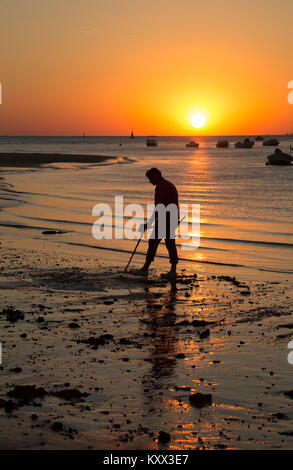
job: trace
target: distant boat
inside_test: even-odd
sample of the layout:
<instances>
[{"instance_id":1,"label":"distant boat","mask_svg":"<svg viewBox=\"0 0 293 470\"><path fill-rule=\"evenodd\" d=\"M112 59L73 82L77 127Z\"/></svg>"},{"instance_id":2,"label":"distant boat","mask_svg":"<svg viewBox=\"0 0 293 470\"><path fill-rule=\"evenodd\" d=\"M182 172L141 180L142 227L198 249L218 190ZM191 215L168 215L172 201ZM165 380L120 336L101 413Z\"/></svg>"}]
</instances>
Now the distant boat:
<instances>
[{"instance_id":1,"label":"distant boat","mask_svg":"<svg viewBox=\"0 0 293 470\"><path fill-rule=\"evenodd\" d=\"M267 161L266 165L275 165L284 166L291 165L291 163L293 160L291 156L291 155L285 153L279 149L275 149L275 153L267 157L268 161Z\"/></svg>"},{"instance_id":2,"label":"distant boat","mask_svg":"<svg viewBox=\"0 0 293 470\"><path fill-rule=\"evenodd\" d=\"M278 139L274 138L269 138L271 139L268 139L263 142L263 146L278 146L279 144L279 143Z\"/></svg>"},{"instance_id":3,"label":"distant boat","mask_svg":"<svg viewBox=\"0 0 293 470\"><path fill-rule=\"evenodd\" d=\"M133 128L131 132L130 138L133 139L135 138L133 132Z\"/></svg>"},{"instance_id":4,"label":"distant boat","mask_svg":"<svg viewBox=\"0 0 293 470\"><path fill-rule=\"evenodd\" d=\"M184 146L191 148L197 148L199 147L199 143L198 143L194 141L190 141Z\"/></svg>"},{"instance_id":5,"label":"distant boat","mask_svg":"<svg viewBox=\"0 0 293 470\"><path fill-rule=\"evenodd\" d=\"M155 139L149 138L146 140L146 145L149 146L157 146L157 141Z\"/></svg>"},{"instance_id":6,"label":"distant boat","mask_svg":"<svg viewBox=\"0 0 293 470\"><path fill-rule=\"evenodd\" d=\"M254 139L257 141L261 141L265 140L265 138L261 136L258 136Z\"/></svg>"},{"instance_id":7,"label":"distant boat","mask_svg":"<svg viewBox=\"0 0 293 470\"><path fill-rule=\"evenodd\" d=\"M87 137L86 136L85 132L83 132L83 138Z\"/></svg>"},{"instance_id":8,"label":"distant boat","mask_svg":"<svg viewBox=\"0 0 293 470\"><path fill-rule=\"evenodd\" d=\"M238 148L252 148L254 145L254 141L253 141L248 138L245 138L243 142L239 141L235 143L235 147Z\"/></svg>"},{"instance_id":9,"label":"distant boat","mask_svg":"<svg viewBox=\"0 0 293 470\"><path fill-rule=\"evenodd\" d=\"M228 148L229 146L229 142L226 140L219 140L216 145L216 147L221 148Z\"/></svg>"}]
</instances>

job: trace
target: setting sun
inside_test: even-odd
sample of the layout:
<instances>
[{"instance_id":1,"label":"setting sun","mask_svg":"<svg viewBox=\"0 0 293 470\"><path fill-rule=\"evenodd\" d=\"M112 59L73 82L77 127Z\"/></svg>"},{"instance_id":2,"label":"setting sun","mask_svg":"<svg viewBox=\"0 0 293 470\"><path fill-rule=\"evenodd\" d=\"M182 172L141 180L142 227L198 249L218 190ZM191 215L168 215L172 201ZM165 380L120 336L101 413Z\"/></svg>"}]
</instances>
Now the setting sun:
<instances>
[{"instance_id":1,"label":"setting sun","mask_svg":"<svg viewBox=\"0 0 293 470\"><path fill-rule=\"evenodd\" d=\"M204 126L205 126L206 122L206 118L201 114L196 114L192 116L190 122L192 126L196 128L200 128Z\"/></svg>"}]
</instances>

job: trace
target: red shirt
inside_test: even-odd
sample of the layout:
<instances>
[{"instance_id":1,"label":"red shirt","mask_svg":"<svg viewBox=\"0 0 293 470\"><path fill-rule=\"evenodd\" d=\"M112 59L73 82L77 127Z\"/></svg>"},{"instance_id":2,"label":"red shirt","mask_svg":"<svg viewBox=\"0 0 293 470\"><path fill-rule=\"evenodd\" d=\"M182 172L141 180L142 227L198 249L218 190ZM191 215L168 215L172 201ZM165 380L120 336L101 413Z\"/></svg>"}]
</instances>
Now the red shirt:
<instances>
[{"instance_id":1,"label":"red shirt","mask_svg":"<svg viewBox=\"0 0 293 470\"><path fill-rule=\"evenodd\" d=\"M163 178L162 178L160 182L156 185L155 194L155 205L159 204L163 204L166 208L169 204L175 204L178 208L178 193L176 188L175 185Z\"/></svg>"}]
</instances>

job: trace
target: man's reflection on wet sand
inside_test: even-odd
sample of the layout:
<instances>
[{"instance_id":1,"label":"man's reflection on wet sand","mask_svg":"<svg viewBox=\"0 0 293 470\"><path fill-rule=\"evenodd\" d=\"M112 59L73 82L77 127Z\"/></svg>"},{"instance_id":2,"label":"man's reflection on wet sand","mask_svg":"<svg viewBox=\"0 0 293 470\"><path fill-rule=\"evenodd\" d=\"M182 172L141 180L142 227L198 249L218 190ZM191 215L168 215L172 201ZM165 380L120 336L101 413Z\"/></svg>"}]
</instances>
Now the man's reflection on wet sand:
<instances>
[{"instance_id":1,"label":"man's reflection on wet sand","mask_svg":"<svg viewBox=\"0 0 293 470\"><path fill-rule=\"evenodd\" d=\"M175 327L176 317L176 313L177 291L176 282L173 281L170 285L170 290L163 292L155 292L152 288L148 287L146 291L146 301L147 311L150 317L149 327L152 329L152 333L155 339L150 359L152 364L151 370L145 377L146 382L151 382L154 388L160 388L163 384L164 378L172 376L177 362L175 357L176 345L177 340Z\"/></svg>"}]
</instances>

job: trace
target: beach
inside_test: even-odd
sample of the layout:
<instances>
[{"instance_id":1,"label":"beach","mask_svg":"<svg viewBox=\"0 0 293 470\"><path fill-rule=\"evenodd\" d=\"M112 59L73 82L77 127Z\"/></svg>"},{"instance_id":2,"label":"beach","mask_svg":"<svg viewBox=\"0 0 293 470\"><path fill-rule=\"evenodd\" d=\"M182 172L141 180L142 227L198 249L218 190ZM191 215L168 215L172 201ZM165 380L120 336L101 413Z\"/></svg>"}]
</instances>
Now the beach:
<instances>
[{"instance_id":1,"label":"beach","mask_svg":"<svg viewBox=\"0 0 293 470\"><path fill-rule=\"evenodd\" d=\"M123 273L115 264L83 256L61 255L48 243L47 249L36 246L33 251L4 241L1 246L1 271L2 311L0 316L3 363L1 367L1 422L0 445L2 449L272 449L289 449L292 445L292 398L284 393L292 391L292 366L287 363L287 345L292 337L292 283L245 283L238 278L239 285L230 277L199 275L197 280L189 270L181 274L176 286L160 281L158 270L153 270L148 282ZM212 395L212 405L201 408L191 405L188 397L197 392ZM170 444L161 444L158 440L159 431L170 433ZM7 311L21 311L20 318ZM28 385L35 389L26 391Z\"/></svg>"},{"instance_id":2,"label":"beach","mask_svg":"<svg viewBox=\"0 0 293 470\"><path fill-rule=\"evenodd\" d=\"M263 165L263 148L252 154L245 153L247 170L241 157L232 169L232 153L215 154L204 141L198 153L187 153L184 176L180 166L182 158L159 149L147 154L139 147L124 150L115 150L121 141L112 139L102 158L81 150L80 155L69 153L52 157L51 149L44 156L3 158L1 173L1 273L0 277L1 299L0 313L2 353L0 407L1 418L0 449L292 449L292 366L288 361L288 344L292 339L292 315L293 293L291 237L292 203L288 190L292 176L278 168L274 173ZM162 280L159 275L168 269L168 259L163 245L147 279L139 278L123 271L136 240L94 240L91 234L93 204L100 202L111 202L114 194L125 195L125 202L152 200L152 188L142 186L145 168L161 165L169 178L179 184L181 197L186 201L200 201L202 209L201 248L193 252L181 250L177 282ZM275 184L278 191L278 177L283 181L284 194L278 193L278 202L272 197L269 211L261 211ZM133 261L132 267L142 266L146 246L144 241ZM254 200L247 198L247 191L259 186L256 173L263 175L262 193L254 191ZM235 187L236 169L242 176L246 170L245 183L232 194L230 188ZM212 173L211 158L218 171L215 178Z\"/></svg>"}]
</instances>

